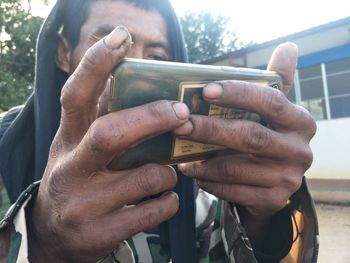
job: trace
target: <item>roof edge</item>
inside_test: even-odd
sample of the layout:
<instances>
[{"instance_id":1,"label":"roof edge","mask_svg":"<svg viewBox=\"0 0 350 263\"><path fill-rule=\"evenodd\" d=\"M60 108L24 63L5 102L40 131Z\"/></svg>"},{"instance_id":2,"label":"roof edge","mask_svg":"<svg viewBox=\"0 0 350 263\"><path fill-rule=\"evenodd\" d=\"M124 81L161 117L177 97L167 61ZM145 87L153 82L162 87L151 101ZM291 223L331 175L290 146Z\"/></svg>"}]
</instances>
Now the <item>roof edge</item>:
<instances>
[{"instance_id":1,"label":"roof edge","mask_svg":"<svg viewBox=\"0 0 350 263\"><path fill-rule=\"evenodd\" d=\"M240 54L244 54L248 52L263 48L280 44L285 42L289 42L303 37L307 35L314 34L328 30L337 27L348 24L350 25L350 16L333 21L317 26L298 32L288 35L275 39L261 43L250 46L230 52L224 54L207 60L201 61L200 64L210 64L219 62L227 58L234 56L239 56Z\"/></svg>"}]
</instances>

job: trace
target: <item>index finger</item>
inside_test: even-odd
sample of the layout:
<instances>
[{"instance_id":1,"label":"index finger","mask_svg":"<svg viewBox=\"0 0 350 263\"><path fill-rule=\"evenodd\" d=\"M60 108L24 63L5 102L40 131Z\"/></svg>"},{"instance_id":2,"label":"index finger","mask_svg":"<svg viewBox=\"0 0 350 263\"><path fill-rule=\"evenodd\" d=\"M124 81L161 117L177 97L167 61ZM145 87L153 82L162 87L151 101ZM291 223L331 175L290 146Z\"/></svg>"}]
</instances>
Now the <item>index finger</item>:
<instances>
[{"instance_id":1,"label":"index finger","mask_svg":"<svg viewBox=\"0 0 350 263\"><path fill-rule=\"evenodd\" d=\"M98 101L104 89L108 77L110 73L126 54L129 49L131 42L130 35L125 27L119 26L114 30L105 38L99 41L88 49L74 73L70 77L63 88L61 97L62 111L61 119L60 134L64 136L69 144L77 144L96 117Z\"/></svg>"}]
</instances>

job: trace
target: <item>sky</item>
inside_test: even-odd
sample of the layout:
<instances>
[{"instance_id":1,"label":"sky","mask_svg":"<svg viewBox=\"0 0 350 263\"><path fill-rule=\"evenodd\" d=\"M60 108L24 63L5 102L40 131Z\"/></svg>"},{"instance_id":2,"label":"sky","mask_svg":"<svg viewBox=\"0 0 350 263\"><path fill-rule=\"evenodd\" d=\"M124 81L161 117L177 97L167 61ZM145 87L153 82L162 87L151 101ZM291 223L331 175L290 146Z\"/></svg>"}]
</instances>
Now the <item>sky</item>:
<instances>
[{"instance_id":1,"label":"sky","mask_svg":"<svg viewBox=\"0 0 350 263\"><path fill-rule=\"evenodd\" d=\"M349 0L295 0L291 1L281 0L242 0L238 1L234 0L171 0L175 9L180 16L188 11L197 12L210 12L223 15L230 17L230 27L235 30L240 41L247 43L251 41L256 43L260 43L271 40L294 33L336 20L350 16L350 7ZM43 7L40 0L33 0L33 12L38 15L44 16L48 13L48 8Z\"/></svg>"}]
</instances>

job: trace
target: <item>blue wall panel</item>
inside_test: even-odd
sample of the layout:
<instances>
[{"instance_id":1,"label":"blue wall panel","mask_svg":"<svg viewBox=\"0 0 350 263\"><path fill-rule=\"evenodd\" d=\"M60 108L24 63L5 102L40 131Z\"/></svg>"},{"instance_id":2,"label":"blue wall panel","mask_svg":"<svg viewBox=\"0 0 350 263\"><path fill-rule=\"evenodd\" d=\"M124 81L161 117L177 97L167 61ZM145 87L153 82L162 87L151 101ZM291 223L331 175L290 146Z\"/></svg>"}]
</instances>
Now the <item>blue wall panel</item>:
<instances>
[{"instance_id":1,"label":"blue wall panel","mask_svg":"<svg viewBox=\"0 0 350 263\"><path fill-rule=\"evenodd\" d=\"M324 63L332 62L345 59L350 57L350 44L345 45L341 46L335 48L329 49L303 56L299 57L298 60L298 69L301 69L317 65ZM267 65L262 65L255 68L262 69L266 69Z\"/></svg>"},{"instance_id":2,"label":"blue wall panel","mask_svg":"<svg viewBox=\"0 0 350 263\"><path fill-rule=\"evenodd\" d=\"M350 57L350 45L344 45L338 47L326 50L325 50L315 53L301 57L299 57L298 64L298 69L300 69L317 65L324 63L332 62L345 59Z\"/></svg>"}]
</instances>

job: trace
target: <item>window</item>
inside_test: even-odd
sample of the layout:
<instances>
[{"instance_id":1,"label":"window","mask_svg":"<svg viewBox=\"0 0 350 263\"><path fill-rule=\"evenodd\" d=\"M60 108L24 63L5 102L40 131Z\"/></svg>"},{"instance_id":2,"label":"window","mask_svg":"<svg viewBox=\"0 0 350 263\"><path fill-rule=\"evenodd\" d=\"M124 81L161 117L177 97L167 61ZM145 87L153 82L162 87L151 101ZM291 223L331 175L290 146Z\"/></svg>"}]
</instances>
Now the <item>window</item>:
<instances>
[{"instance_id":1,"label":"window","mask_svg":"<svg viewBox=\"0 0 350 263\"><path fill-rule=\"evenodd\" d=\"M288 96L287 96L290 101L294 103L296 103L296 96L295 85L293 85L289 93L288 92Z\"/></svg>"},{"instance_id":2,"label":"window","mask_svg":"<svg viewBox=\"0 0 350 263\"><path fill-rule=\"evenodd\" d=\"M323 85L322 74L320 65L317 66L306 68L299 71L300 86L302 103L300 104L304 107L313 115L316 120L321 120L327 118L325 103L325 98L324 94Z\"/></svg>"},{"instance_id":3,"label":"window","mask_svg":"<svg viewBox=\"0 0 350 263\"><path fill-rule=\"evenodd\" d=\"M350 59L346 59L344 60L338 61L326 64L327 80L328 84L330 105L331 114L332 118L337 118L346 117L350 116Z\"/></svg>"}]
</instances>

